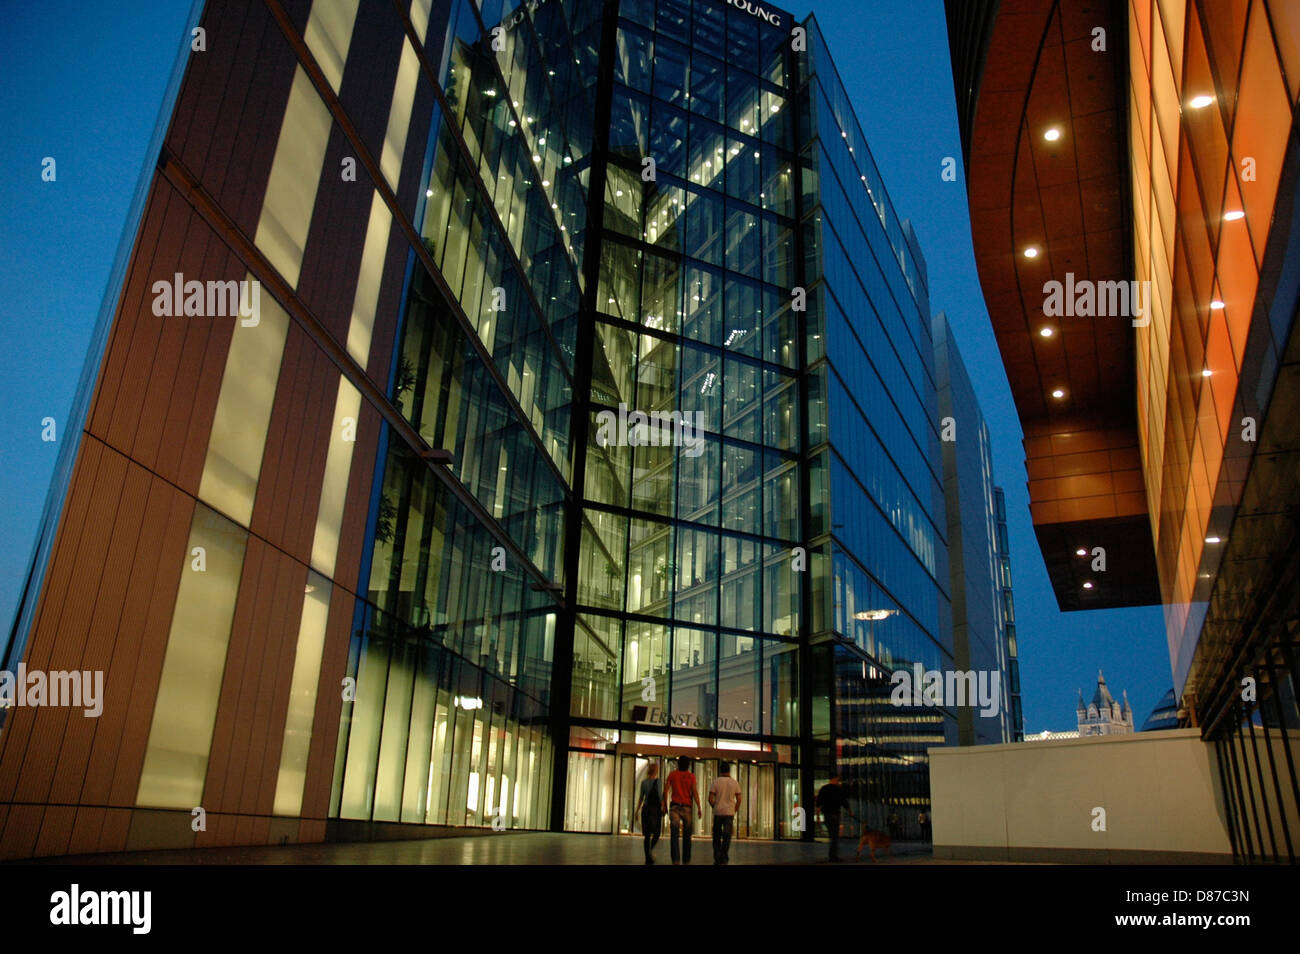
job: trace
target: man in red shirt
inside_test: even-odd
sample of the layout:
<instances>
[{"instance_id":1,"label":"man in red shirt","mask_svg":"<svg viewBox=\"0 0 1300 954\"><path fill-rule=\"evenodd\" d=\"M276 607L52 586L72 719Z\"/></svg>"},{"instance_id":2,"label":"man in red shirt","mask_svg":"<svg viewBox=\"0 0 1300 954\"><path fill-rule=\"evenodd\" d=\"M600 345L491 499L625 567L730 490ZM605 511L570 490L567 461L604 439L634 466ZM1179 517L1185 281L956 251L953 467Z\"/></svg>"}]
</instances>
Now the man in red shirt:
<instances>
[{"instance_id":1,"label":"man in red shirt","mask_svg":"<svg viewBox=\"0 0 1300 954\"><path fill-rule=\"evenodd\" d=\"M693 831L693 810L702 810L699 797L696 778L690 770L692 761L687 756L678 760L678 768L670 773L666 780L669 802L669 816L671 828L670 848L673 865L681 863L689 864L691 859L691 838ZM682 833L682 845L679 857L678 834L680 828Z\"/></svg>"}]
</instances>

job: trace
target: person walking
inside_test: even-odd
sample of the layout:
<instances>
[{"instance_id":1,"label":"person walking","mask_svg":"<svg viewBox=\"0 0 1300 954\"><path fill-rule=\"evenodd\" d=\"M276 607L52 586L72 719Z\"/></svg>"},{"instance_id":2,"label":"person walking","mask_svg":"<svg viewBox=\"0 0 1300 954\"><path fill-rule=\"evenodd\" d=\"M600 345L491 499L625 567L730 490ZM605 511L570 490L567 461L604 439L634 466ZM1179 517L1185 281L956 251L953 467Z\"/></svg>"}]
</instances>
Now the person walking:
<instances>
[{"instance_id":1,"label":"person walking","mask_svg":"<svg viewBox=\"0 0 1300 954\"><path fill-rule=\"evenodd\" d=\"M921 811L918 816L918 821L921 833L922 841L931 841L931 824L929 815L925 811Z\"/></svg>"},{"instance_id":2,"label":"person walking","mask_svg":"<svg viewBox=\"0 0 1300 954\"><path fill-rule=\"evenodd\" d=\"M663 789L659 779L659 767L657 762L650 762L647 771L647 776L641 783L637 804L634 810L634 819L639 815L644 839L645 865L654 865L652 851L660 838L664 805Z\"/></svg>"},{"instance_id":3,"label":"person walking","mask_svg":"<svg viewBox=\"0 0 1300 954\"><path fill-rule=\"evenodd\" d=\"M816 806L821 810L830 841L829 858L830 862L840 862L838 852L840 832L841 814L847 801L847 797L842 787L840 774L834 774L824 786L816 793Z\"/></svg>"},{"instance_id":4,"label":"person walking","mask_svg":"<svg viewBox=\"0 0 1300 954\"><path fill-rule=\"evenodd\" d=\"M670 773L666 779L669 799L670 843L671 856L673 865L681 863L689 864L691 859L691 842L694 818L692 808L702 810L699 798L696 777L691 771L691 761L687 756L678 760L678 768ZM680 852L678 840L680 830L682 838Z\"/></svg>"},{"instance_id":5,"label":"person walking","mask_svg":"<svg viewBox=\"0 0 1300 954\"><path fill-rule=\"evenodd\" d=\"M729 864L729 849L733 831L735 815L739 808L742 798L740 785L730 774L730 764L724 760L719 766L719 776L713 781L707 798L713 810L712 839L715 866Z\"/></svg>"}]
</instances>

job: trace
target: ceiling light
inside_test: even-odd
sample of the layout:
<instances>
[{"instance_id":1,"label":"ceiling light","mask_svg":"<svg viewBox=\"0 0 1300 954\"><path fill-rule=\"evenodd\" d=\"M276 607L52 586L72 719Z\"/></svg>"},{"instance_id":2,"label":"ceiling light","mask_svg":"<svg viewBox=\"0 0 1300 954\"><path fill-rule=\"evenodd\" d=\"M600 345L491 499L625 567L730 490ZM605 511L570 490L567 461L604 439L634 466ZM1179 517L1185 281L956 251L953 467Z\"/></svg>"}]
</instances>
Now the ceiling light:
<instances>
[{"instance_id":1,"label":"ceiling light","mask_svg":"<svg viewBox=\"0 0 1300 954\"><path fill-rule=\"evenodd\" d=\"M1064 390L1058 388L1053 391L1052 394L1053 397L1059 399L1063 398L1065 394Z\"/></svg>"},{"instance_id":2,"label":"ceiling light","mask_svg":"<svg viewBox=\"0 0 1300 954\"><path fill-rule=\"evenodd\" d=\"M1091 581L1083 583L1083 588L1089 590L1093 588L1093 584Z\"/></svg>"},{"instance_id":3,"label":"ceiling light","mask_svg":"<svg viewBox=\"0 0 1300 954\"><path fill-rule=\"evenodd\" d=\"M1205 368L1207 369L1203 369L1201 373L1203 377L1210 377L1213 373L1211 369Z\"/></svg>"},{"instance_id":4,"label":"ceiling light","mask_svg":"<svg viewBox=\"0 0 1300 954\"><path fill-rule=\"evenodd\" d=\"M1054 332L1052 328L1048 327L1044 327L1039 331L1040 336L1044 338L1049 338L1053 336Z\"/></svg>"},{"instance_id":5,"label":"ceiling light","mask_svg":"<svg viewBox=\"0 0 1300 954\"><path fill-rule=\"evenodd\" d=\"M1080 548L1076 550L1076 555L1081 556L1087 556L1088 552L1086 548Z\"/></svg>"},{"instance_id":6,"label":"ceiling light","mask_svg":"<svg viewBox=\"0 0 1300 954\"><path fill-rule=\"evenodd\" d=\"M1217 544L1222 542L1220 537L1216 536L1209 536L1204 539L1207 544Z\"/></svg>"},{"instance_id":7,"label":"ceiling light","mask_svg":"<svg viewBox=\"0 0 1300 954\"><path fill-rule=\"evenodd\" d=\"M1038 247L1034 246L1025 247L1023 254L1025 258L1033 259L1037 257L1039 253Z\"/></svg>"},{"instance_id":8,"label":"ceiling light","mask_svg":"<svg viewBox=\"0 0 1300 954\"><path fill-rule=\"evenodd\" d=\"M1213 310L1220 310L1224 308L1226 304L1221 300L1215 299L1210 302L1210 308Z\"/></svg>"},{"instance_id":9,"label":"ceiling light","mask_svg":"<svg viewBox=\"0 0 1300 954\"><path fill-rule=\"evenodd\" d=\"M433 195L433 190L429 189L425 192L426 197L432 197Z\"/></svg>"},{"instance_id":10,"label":"ceiling light","mask_svg":"<svg viewBox=\"0 0 1300 954\"><path fill-rule=\"evenodd\" d=\"M1059 127L1051 127L1044 132L1044 139L1050 142L1054 142L1060 139L1062 135L1062 133Z\"/></svg>"},{"instance_id":11,"label":"ceiling light","mask_svg":"<svg viewBox=\"0 0 1300 954\"><path fill-rule=\"evenodd\" d=\"M1235 221L1243 218L1245 214L1244 211L1238 210L1232 210L1225 213L1223 217L1225 221Z\"/></svg>"},{"instance_id":12,"label":"ceiling light","mask_svg":"<svg viewBox=\"0 0 1300 954\"><path fill-rule=\"evenodd\" d=\"M1207 94L1201 94L1194 97L1190 100L1191 107L1195 109L1202 109L1214 102L1214 97Z\"/></svg>"}]
</instances>

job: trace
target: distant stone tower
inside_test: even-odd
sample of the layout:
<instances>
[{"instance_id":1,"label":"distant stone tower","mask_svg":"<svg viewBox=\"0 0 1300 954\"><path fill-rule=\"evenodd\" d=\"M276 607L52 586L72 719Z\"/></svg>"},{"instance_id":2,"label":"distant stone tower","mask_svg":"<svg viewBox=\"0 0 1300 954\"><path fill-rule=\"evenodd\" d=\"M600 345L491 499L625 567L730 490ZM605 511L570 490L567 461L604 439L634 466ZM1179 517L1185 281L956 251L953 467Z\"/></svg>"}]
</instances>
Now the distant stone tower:
<instances>
[{"instance_id":1,"label":"distant stone tower","mask_svg":"<svg viewBox=\"0 0 1300 954\"><path fill-rule=\"evenodd\" d=\"M1123 703L1114 700L1106 686L1103 673L1099 670L1097 687L1091 703L1085 706L1081 690L1079 691L1078 702L1076 709L1079 737L1131 734L1135 731L1133 716L1125 691L1123 695Z\"/></svg>"}]
</instances>

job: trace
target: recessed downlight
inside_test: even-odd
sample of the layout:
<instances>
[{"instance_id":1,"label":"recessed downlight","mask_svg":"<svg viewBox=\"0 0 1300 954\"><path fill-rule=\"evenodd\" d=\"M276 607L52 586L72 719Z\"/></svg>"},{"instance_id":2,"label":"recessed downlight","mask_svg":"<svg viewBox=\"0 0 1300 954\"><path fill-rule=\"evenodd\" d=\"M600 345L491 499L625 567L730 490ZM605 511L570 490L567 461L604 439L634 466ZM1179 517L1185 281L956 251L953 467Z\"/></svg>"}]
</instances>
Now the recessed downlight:
<instances>
[{"instance_id":1,"label":"recessed downlight","mask_svg":"<svg viewBox=\"0 0 1300 954\"><path fill-rule=\"evenodd\" d=\"M1210 306L1211 310L1220 310L1224 308L1226 304L1221 300L1215 299L1210 302Z\"/></svg>"},{"instance_id":2,"label":"recessed downlight","mask_svg":"<svg viewBox=\"0 0 1300 954\"><path fill-rule=\"evenodd\" d=\"M1051 392L1052 397L1057 399L1061 399L1066 395L1063 389L1058 388Z\"/></svg>"},{"instance_id":3,"label":"recessed downlight","mask_svg":"<svg viewBox=\"0 0 1300 954\"><path fill-rule=\"evenodd\" d=\"M1080 547L1075 551L1077 556L1084 557L1082 556L1087 556L1088 552L1086 548Z\"/></svg>"},{"instance_id":4,"label":"recessed downlight","mask_svg":"<svg viewBox=\"0 0 1300 954\"><path fill-rule=\"evenodd\" d=\"M1221 538L1217 536L1208 536L1204 539L1206 544L1218 544L1222 542Z\"/></svg>"},{"instance_id":5,"label":"recessed downlight","mask_svg":"<svg viewBox=\"0 0 1300 954\"><path fill-rule=\"evenodd\" d=\"M1049 142L1057 142L1062 136L1062 130L1058 127L1049 127L1043 134L1045 140Z\"/></svg>"},{"instance_id":6,"label":"recessed downlight","mask_svg":"<svg viewBox=\"0 0 1300 954\"><path fill-rule=\"evenodd\" d=\"M1202 109L1208 106L1214 102L1214 97L1207 94L1200 94L1195 96L1189 101L1189 105L1195 109Z\"/></svg>"},{"instance_id":7,"label":"recessed downlight","mask_svg":"<svg viewBox=\"0 0 1300 954\"><path fill-rule=\"evenodd\" d=\"M1243 210L1231 210L1224 213L1223 219L1226 221L1236 221L1242 219L1245 214Z\"/></svg>"},{"instance_id":8,"label":"recessed downlight","mask_svg":"<svg viewBox=\"0 0 1300 954\"><path fill-rule=\"evenodd\" d=\"M1089 590L1093 588L1093 583L1090 581L1083 583L1083 588Z\"/></svg>"},{"instance_id":9,"label":"recessed downlight","mask_svg":"<svg viewBox=\"0 0 1300 954\"><path fill-rule=\"evenodd\" d=\"M1036 258L1039 254L1040 249L1036 246L1028 246L1023 251L1024 258L1032 259Z\"/></svg>"},{"instance_id":10,"label":"recessed downlight","mask_svg":"<svg viewBox=\"0 0 1300 954\"><path fill-rule=\"evenodd\" d=\"M1050 327L1042 327L1039 332L1040 336L1044 338L1051 338L1054 334L1054 329Z\"/></svg>"},{"instance_id":11,"label":"recessed downlight","mask_svg":"<svg viewBox=\"0 0 1300 954\"><path fill-rule=\"evenodd\" d=\"M1204 368L1201 373L1203 377L1208 377L1212 376L1212 370L1208 368Z\"/></svg>"}]
</instances>

